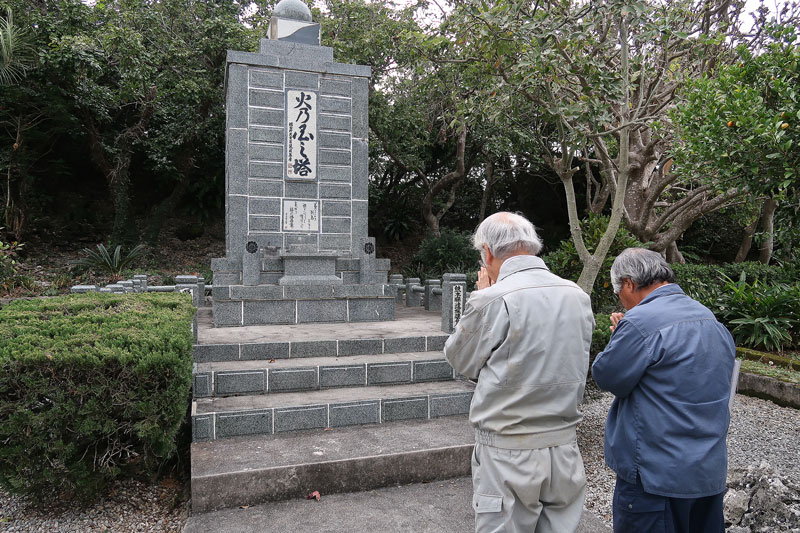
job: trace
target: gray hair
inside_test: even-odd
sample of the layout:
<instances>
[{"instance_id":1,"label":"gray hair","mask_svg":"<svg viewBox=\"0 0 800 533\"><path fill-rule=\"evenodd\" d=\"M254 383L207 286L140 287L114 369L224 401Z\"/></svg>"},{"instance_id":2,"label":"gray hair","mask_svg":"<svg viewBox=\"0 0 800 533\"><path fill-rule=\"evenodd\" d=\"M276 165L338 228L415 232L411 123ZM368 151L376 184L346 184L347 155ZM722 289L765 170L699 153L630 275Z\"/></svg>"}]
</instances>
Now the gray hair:
<instances>
[{"instance_id":1,"label":"gray hair","mask_svg":"<svg viewBox=\"0 0 800 533\"><path fill-rule=\"evenodd\" d=\"M623 279L629 279L635 283L638 288L647 287L658 282L675 282L675 274L669 265L659 253L642 248L627 248L616 257L611 268L611 281L615 294L619 293Z\"/></svg>"},{"instance_id":2,"label":"gray hair","mask_svg":"<svg viewBox=\"0 0 800 533\"><path fill-rule=\"evenodd\" d=\"M486 218L478 227L472 239L473 246L481 253L481 257L485 260L483 246L485 245L493 255L500 259L505 259L515 252L525 252L531 255L536 255L542 249L542 241L538 236L532 223L521 215L509 212L498 212Z\"/></svg>"}]
</instances>

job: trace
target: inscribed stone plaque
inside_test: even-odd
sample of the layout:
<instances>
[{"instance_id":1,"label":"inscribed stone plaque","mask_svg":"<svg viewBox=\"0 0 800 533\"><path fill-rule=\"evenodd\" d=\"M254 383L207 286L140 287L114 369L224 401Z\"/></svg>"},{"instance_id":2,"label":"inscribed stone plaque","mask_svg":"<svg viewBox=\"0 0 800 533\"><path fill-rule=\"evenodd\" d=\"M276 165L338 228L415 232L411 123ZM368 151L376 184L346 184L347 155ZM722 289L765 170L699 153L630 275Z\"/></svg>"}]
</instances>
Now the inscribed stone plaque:
<instances>
[{"instance_id":1,"label":"inscribed stone plaque","mask_svg":"<svg viewBox=\"0 0 800 533\"><path fill-rule=\"evenodd\" d=\"M283 231L319 232L319 202L306 200L283 200Z\"/></svg>"},{"instance_id":2,"label":"inscribed stone plaque","mask_svg":"<svg viewBox=\"0 0 800 533\"><path fill-rule=\"evenodd\" d=\"M316 180L317 175L317 95L314 91L302 90L286 90L287 106L286 120L287 124L287 146L286 177L293 179Z\"/></svg>"},{"instance_id":3,"label":"inscribed stone plaque","mask_svg":"<svg viewBox=\"0 0 800 533\"><path fill-rule=\"evenodd\" d=\"M464 307L463 296L464 290L464 286L460 284L454 284L452 288L453 289L452 308L452 315L453 319L452 326L455 327L459 320L463 312Z\"/></svg>"}]
</instances>

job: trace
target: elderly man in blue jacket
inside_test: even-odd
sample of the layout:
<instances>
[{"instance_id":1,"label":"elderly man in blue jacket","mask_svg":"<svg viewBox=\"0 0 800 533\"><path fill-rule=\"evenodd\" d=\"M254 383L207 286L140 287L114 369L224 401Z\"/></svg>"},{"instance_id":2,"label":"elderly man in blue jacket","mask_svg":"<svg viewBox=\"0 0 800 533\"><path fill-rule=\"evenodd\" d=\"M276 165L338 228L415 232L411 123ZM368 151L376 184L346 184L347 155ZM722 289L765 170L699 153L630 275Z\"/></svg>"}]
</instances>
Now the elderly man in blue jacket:
<instances>
[{"instance_id":1,"label":"elderly man in blue jacket","mask_svg":"<svg viewBox=\"0 0 800 533\"><path fill-rule=\"evenodd\" d=\"M684 294L675 282L673 271L658 253L643 249L629 248L616 258L611 269L612 286L628 313L612 313L612 336L604 351L598 355L592 367L592 375L598 386L616 395L607 419L605 438L605 460L617 475L613 506L614 532L682 532L723 533L724 527L722 498L726 489L727 450L726 439L729 422L729 401L735 352L732 336L707 308Z\"/></svg>"}]
</instances>

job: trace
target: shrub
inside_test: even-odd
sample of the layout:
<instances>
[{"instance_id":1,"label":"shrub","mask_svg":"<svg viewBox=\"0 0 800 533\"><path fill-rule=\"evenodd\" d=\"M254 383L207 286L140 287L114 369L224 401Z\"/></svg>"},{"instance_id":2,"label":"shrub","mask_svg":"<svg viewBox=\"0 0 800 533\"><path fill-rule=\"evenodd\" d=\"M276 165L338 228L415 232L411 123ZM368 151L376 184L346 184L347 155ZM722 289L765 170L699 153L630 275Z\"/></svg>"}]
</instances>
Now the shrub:
<instances>
[{"instance_id":1,"label":"shrub","mask_svg":"<svg viewBox=\"0 0 800 533\"><path fill-rule=\"evenodd\" d=\"M743 275L745 280L751 283L756 282L767 285L779 283L794 283L797 279L797 271L795 266L790 264L784 267L763 264L756 262L744 262L716 265L688 264L671 264L676 276L676 280L685 292L708 307L714 306L717 300L721 295L727 282L740 279Z\"/></svg>"},{"instance_id":2,"label":"shrub","mask_svg":"<svg viewBox=\"0 0 800 533\"><path fill-rule=\"evenodd\" d=\"M610 328L611 324L610 316L607 314L595 314L595 328L593 332L590 350L590 354L594 356L601 352L609 342L612 332Z\"/></svg>"},{"instance_id":3,"label":"shrub","mask_svg":"<svg viewBox=\"0 0 800 533\"><path fill-rule=\"evenodd\" d=\"M92 269L98 272L104 272L116 277L120 276L123 269L133 262L137 258L143 255L146 251L145 247L140 244L136 246L123 256L121 252L122 247L118 244L110 254L103 243L96 245L97 252L86 248L82 251L87 255L76 264Z\"/></svg>"},{"instance_id":4,"label":"shrub","mask_svg":"<svg viewBox=\"0 0 800 533\"><path fill-rule=\"evenodd\" d=\"M429 276L439 276L447 272L459 272L463 273L476 269L480 256L477 250L473 248L471 241L471 234L443 228L439 237L429 233L421 243L417 252L411 261L417 271L423 271Z\"/></svg>"},{"instance_id":5,"label":"shrub","mask_svg":"<svg viewBox=\"0 0 800 533\"><path fill-rule=\"evenodd\" d=\"M631 247L640 247L644 245L630 234L628 230L620 226L612 244L595 281L592 293L592 306L595 311L610 311L616 308L618 304L611 285L610 268L616 256L626 248ZM546 255L544 259L550 269L556 274L564 278L577 282L583 267L572 239L568 238L561 242L556 250ZM584 241L589 251L594 252L609 222L609 217L590 215L588 219L583 220L581 225Z\"/></svg>"},{"instance_id":6,"label":"shrub","mask_svg":"<svg viewBox=\"0 0 800 533\"><path fill-rule=\"evenodd\" d=\"M15 275L17 271L17 252L21 249L23 245L16 242L6 242L0 241L0 281ZM0 231L4 228L0 227Z\"/></svg>"},{"instance_id":7,"label":"shrub","mask_svg":"<svg viewBox=\"0 0 800 533\"><path fill-rule=\"evenodd\" d=\"M9 491L29 494L40 499L56 494L89 499L116 477L151 473L176 451L175 437L185 417L190 399L193 342L191 325L195 311L186 294L135 294L121 295L90 293L27 301L17 300L0 310L0 440L0 485Z\"/></svg>"},{"instance_id":8,"label":"shrub","mask_svg":"<svg viewBox=\"0 0 800 533\"><path fill-rule=\"evenodd\" d=\"M795 346L800 332L800 282L790 285L781 283L769 285L756 281L748 284L743 272L738 282L728 280L712 309L717 316L731 331L738 345L748 347L779 351L785 348Z\"/></svg>"}]
</instances>

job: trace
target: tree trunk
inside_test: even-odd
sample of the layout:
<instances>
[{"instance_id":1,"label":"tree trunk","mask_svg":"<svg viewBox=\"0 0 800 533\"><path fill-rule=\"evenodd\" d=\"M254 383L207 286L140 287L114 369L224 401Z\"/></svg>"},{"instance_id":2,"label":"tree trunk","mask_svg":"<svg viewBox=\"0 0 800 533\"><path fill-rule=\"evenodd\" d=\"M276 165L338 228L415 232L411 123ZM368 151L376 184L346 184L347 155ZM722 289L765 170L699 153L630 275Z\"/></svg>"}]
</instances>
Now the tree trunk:
<instances>
[{"instance_id":1,"label":"tree trunk","mask_svg":"<svg viewBox=\"0 0 800 533\"><path fill-rule=\"evenodd\" d=\"M455 191L460 183L465 178L467 173L464 162L464 158L466 139L466 123L463 122L457 139L456 158L456 168L447 174L434 184L428 186L428 190L423 200L422 209L423 218L430 229L436 236L440 236L440 231L439 222L448 209L452 206L455 200ZM447 203L439 213L433 213L433 200L438 193L450 187L450 197Z\"/></svg>"},{"instance_id":2,"label":"tree trunk","mask_svg":"<svg viewBox=\"0 0 800 533\"><path fill-rule=\"evenodd\" d=\"M761 221L762 223L762 230L765 235L765 238L760 247L759 252L759 261L763 264L768 265L772 255L774 243L774 216L778 206L778 202L772 198L767 198L764 202Z\"/></svg>"},{"instance_id":3,"label":"tree trunk","mask_svg":"<svg viewBox=\"0 0 800 533\"><path fill-rule=\"evenodd\" d=\"M494 164L491 159L487 159L485 166L486 180L486 184L482 196L479 217L479 223L485 219L486 215L486 210L492 186L494 182Z\"/></svg>"},{"instance_id":4,"label":"tree trunk","mask_svg":"<svg viewBox=\"0 0 800 533\"><path fill-rule=\"evenodd\" d=\"M751 248L753 239L760 217L758 216L754 216L753 222L744 228L744 234L740 246L734 259L735 263L743 262L747 257Z\"/></svg>"},{"instance_id":5,"label":"tree trunk","mask_svg":"<svg viewBox=\"0 0 800 533\"><path fill-rule=\"evenodd\" d=\"M685 260L683 256L679 250L675 241L670 242L665 249L666 254L666 258L667 262L672 263L677 263L684 264Z\"/></svg>"},{"instance_id":6,"label":"tree trunk","mask_svg":"<svg viewBox=\"0 0 800 533\"><path fill-rule=\"evenodd\" d=\"M577 283L587 294L591 295L594 283L601 267L615 237L623 216L625 198L630 172L629 150L630 146L630 90L629 49L627 21L624 14L620 21L619 31L620 53L620 64L622 71L622 80L624 95L620 118L621 128L619 132L619 150L617 162L618 173L609 223L594 253L583 261L584 265ZM570 217L570 226L577 225L576 203L574 191L570 178L570 189L567 193L568 201L572 204L568 209ZM586 254L586 249L581 237L580 248ZM572 233L575 242L576 233L573 228Z\"/></svg>"},{"instance_id":7,"label":"tree trunk","mask_svg":"<svg viewBox=\"0 0 800 533\"><path fill-rule=\"evenodd\" d=\"M111 240L111 244L115 245L128 244L134 244L138 239L138 232L131 212L129 167L132 155L129 151L119 154L117 161L119 166L116 171L114 176L108 180L114 207L114 219Z\"/></svg>"}]
</instances>

